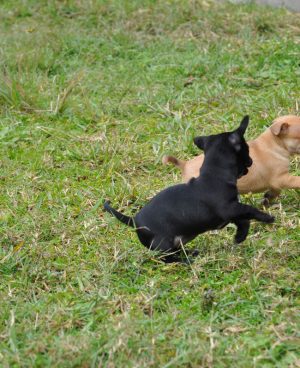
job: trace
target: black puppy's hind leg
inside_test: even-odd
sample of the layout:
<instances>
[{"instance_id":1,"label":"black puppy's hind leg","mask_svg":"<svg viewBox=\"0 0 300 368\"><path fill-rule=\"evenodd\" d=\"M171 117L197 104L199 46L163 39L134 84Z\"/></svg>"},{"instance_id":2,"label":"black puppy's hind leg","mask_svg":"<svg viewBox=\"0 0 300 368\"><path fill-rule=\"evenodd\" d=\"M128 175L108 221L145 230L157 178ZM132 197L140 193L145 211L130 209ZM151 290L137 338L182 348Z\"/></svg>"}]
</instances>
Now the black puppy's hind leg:
<instances>
[{"instance_id":1,"label":"black puppy's hind leg","mask_svg":"<svg viewBox=\"0 0 300 368\"><path fill-rule=\"evenodd\" d=\"M174 242L173 239L169 239L165 237L155 236L152 240L151 244L149 248L151 250L158 251L162 253L162 256L159 258L166 263L181 262L182 260L180 254L180 249L179 249L174 246Z\"/></svg>"},{"instance_id":2,"label":"black puppy's hind leg","mask_svg":"<svg viewBox=\"0 0 300 368\"><path fill-rule=\"evenodd\" d=\"M238 244L244 241L246 238L248 234L250 226L250 221L248 220L237 220L233 223L237 226L237 231L235 237L235 243Z\"/></svg>"}]
</instances>

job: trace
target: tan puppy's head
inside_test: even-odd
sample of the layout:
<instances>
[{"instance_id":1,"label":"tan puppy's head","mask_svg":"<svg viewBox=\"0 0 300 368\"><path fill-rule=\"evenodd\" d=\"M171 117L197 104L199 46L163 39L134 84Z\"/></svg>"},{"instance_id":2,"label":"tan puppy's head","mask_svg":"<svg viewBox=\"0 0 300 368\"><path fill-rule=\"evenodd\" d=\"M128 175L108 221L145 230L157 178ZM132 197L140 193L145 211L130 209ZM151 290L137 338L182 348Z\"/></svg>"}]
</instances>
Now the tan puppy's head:
<instances>
[{"instance_id":1,"label":"tan puppy's head","mask_svg":"<svg viewBox=\"0 0 300 368\"><path fill-rule=\"evenodd\" d=\"M293 115L287 115L276 118L270 128L271 132L276 136L281 139L283 144L290 154L300 154L300 117Z\"/></svg>"}]
</instances>

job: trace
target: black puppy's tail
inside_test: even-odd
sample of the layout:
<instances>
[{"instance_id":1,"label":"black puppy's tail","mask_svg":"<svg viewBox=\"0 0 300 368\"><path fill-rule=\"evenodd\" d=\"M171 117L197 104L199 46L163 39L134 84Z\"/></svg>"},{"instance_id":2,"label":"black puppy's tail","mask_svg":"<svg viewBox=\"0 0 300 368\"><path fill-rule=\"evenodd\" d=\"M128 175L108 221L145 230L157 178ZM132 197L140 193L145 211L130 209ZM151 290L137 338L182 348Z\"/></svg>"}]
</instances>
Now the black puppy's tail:
<instances>
[{"instance_id":1,"label":"black puppy's tail","mask_svg":"<svg viewBox=\"0 0 300 368\"><path fill-rule=\"evenodd\" d=\"M104 205L104 209L111 214L115 216L118 220L127 225L133 227L135 227L134 222L132 218L125 215L119 212L110 206L110 202L109 201L105 201Z\"/></svg>"}]
</instances>

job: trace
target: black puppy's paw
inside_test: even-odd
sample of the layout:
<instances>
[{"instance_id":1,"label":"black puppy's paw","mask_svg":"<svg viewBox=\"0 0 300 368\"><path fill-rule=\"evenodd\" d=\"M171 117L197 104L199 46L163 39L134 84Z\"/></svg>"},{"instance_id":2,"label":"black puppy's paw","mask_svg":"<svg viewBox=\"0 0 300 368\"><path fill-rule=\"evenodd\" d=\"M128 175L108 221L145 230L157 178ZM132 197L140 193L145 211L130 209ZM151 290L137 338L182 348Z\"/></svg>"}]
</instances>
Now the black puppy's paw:
<instances>
[{"instance_id":1,"label":"black puppy's paw","mask_svg":"<svg viewBox=\"0 0 300 368\"><path fill-rule=\"evenodd\" d=\"M192 257L197 257L200 253L199 249L193 249L190 254Z\"/></svg>"},{"instance_id":2,"label":"black puppy's paw","mask_svg":"<svg viewBox=\"0 0 300 368\"><path fill-rule=\"evenodd\" d=\"M261 216L260 221L261 221L265 223L273 223L275 221L275 217L265 213L264 212Z\"/></svg>"},{"instance_id":3,"label":"black puppy's paw","mask_svg":"<svg viewBox=\"0 0 300 368\"><path fill-rule=\"evenodd\" d=\"M199 249L195 249L197 248L193 249L187 250L185 252L185 257L192 258L196 258L200 253Z\"/></svg>"},{"instance_id":4,"label":"black puppy's paw","mask_svg":"<svg viewBox=\"0 0 300 368\"><path fill-rule=\"evenodd\" d=\"M239 244L243 242L247 237L247 234L238 234L236 235L234 240L235 244Z\"/></svg>"}]
</instances>

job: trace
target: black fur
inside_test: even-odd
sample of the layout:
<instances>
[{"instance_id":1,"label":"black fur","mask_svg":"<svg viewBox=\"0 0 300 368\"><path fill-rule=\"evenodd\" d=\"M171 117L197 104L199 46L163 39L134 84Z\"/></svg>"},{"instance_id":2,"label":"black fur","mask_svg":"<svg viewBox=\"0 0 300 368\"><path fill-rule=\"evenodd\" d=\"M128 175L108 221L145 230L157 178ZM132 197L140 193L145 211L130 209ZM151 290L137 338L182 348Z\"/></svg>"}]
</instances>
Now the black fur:
<instances>
[{"instance_id":1,"label":"black fur","mask_svg":"<svg viewBox=\"0 0 300 368\"><path fill-rule=\"evenodd\" d=\"M164 252L163 261L168 262L180 261L182 245L192 240L199 234L210 230L221 229L229 223L234 223L237 227L235 239L236 243L240 243L246 239L249 229L251 218L268 224L274 221L273 217L251 206L239 203L236 183L238 178L247 173L252 161L249 155L249 148L243 137L249 121L249 117L245 116L237 130L231 132L208 136L196 137L193 142L205 152L205 159L201 171L201 176L190 180L187 184L181 184L170 187L160 192L132 218L125 216L111 207L107 201L103 207L122 222L135 228L141 243L150 249Z\"/></svg>"}]
</instances>

